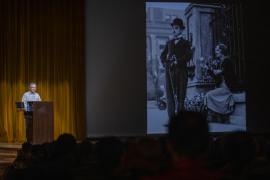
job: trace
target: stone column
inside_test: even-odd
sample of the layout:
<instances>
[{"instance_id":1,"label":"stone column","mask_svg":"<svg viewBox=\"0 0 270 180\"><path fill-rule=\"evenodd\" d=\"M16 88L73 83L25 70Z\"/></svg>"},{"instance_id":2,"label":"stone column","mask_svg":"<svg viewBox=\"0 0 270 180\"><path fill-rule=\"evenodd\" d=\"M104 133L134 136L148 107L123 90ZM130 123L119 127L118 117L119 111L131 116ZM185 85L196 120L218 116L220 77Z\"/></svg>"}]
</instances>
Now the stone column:
<instances>
[{"instance_id":1,"label":"stone column","mask_svg":"<svg viewBox=\"0 0 270 180\"><path fill-rule=\"evenodd\" d=\"M195 48L193 63L195 64L195 76L193 79L189 79L188 89L187 94L188 98L194 96L196 92L197 93L201 93L205 91L205 88L206 84L204 82L202 75L202 69L200 66L200 58L203 57L208 60L209 55L212 55L212 47L214 46L212 43L212 33L210 24L209 24L212 20L212 14L217 7L212 5L198 4L192 4L192 3L185 9L185 14L187 25L186 30L187 28L187 34L190 39L190 33L194 34L193 35L193 41L192 46L196 47ZM208 87L210 85L208 84L207 84Z\"/></svg>"}]
</instances>

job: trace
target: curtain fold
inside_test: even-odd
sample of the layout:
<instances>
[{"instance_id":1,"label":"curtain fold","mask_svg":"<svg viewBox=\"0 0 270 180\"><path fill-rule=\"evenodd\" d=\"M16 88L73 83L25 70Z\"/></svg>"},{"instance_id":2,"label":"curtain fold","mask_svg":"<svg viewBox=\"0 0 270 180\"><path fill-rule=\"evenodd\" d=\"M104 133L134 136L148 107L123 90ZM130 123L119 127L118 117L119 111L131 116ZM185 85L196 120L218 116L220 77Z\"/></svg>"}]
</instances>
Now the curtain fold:
<instances>
[{"instance_id":1,"label":"curtain fold","mask_svg":"<svg viewBox=\"0 0 270 180\"><path fill-rule=\"evenodd\" d=\"M73 134L77 140L85 140L85 105L84 59L85 55L84 50L85 29L84 22L84 0L0 0L0 22L1 26L0 31L0 102L0 142L22 142L26 141L24 115L15 108L15 102L20 102L24 93L29 90L29 84L34 81L37 85L37 92L41 97L42 101L54 101L54 137L56 140L60 134L67 133Z\"/></svg>"}]
</instances>

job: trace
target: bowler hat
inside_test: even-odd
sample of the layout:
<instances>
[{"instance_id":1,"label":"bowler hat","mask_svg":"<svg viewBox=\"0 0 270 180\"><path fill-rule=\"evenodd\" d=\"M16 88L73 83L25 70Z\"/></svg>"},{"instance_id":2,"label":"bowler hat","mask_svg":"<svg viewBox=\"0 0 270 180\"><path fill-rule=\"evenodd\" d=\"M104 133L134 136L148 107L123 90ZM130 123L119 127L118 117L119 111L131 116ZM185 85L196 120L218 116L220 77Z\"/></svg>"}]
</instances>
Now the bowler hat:
<instances>
[{"instance_id":1,"label":"bowler hat","mask_svg":"<svg viewBox=\"0 0 270 180\"><path fill-rule=\"evenodd\" d=\"M177 25L181 28L179 29L185 29L185 25L184 27L183 22L180 18L175 18L173 21L174 22L170 24L172 25L170 26Z\"/></svg>"}]
</instances>

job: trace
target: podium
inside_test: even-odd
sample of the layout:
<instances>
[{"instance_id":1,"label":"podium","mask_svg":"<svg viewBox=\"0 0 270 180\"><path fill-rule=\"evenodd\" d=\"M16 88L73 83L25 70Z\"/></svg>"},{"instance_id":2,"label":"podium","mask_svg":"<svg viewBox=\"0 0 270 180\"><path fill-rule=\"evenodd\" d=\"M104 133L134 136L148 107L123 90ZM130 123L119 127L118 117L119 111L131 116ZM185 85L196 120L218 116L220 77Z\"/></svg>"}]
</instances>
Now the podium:
<instances>
[{"instance_id":1,"label":"podium","mask_svg":"<svg viewBox=\"0 0 270 180\"><path fill-rule=\"evenodd\" d=\"M32 120L29 122L27 132L27 141L32 143L33 144L42 144L45 142L52 142L54 139L54 105L53 101L34 101L30 102L26 102L29 103L33 107L33 111L28 111L26 112L33 113Z\"/></svg>"}]
</instances>

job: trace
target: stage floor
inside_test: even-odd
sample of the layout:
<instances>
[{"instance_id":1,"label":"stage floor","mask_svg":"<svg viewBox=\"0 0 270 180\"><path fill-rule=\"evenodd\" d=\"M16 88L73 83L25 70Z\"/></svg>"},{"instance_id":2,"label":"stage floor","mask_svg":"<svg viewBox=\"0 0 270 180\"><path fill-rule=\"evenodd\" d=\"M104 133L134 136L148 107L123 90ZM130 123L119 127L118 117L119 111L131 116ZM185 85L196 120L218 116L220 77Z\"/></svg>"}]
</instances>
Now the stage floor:
<instances>
[{"instance_id":1,"label":"stage floor","mask_svg":"<svg viewBox=\"0 0 270 180\"><path fill-rule=\"evenodd\" d=\"M19 143L21 142L16 142L18 143L14 142L12 143L0 143L0 149L21 149L23 142Z\"/></svg>"},{"instance_id":2,"label":"stage floor","mask_svg":"<svg viewBox=\"0 0 270 180\"><path fill-rule=\"evenodd\" d=\"M2 172L5 167L12 163L15 160L17 156L17 152L20 148L21 149L23 143L16 143L12 142L14 143L0 143L0 163L1 169L0 167L0 172Z\"/></svg>"}]
</instances>

